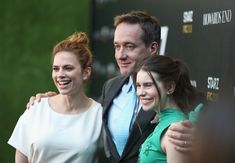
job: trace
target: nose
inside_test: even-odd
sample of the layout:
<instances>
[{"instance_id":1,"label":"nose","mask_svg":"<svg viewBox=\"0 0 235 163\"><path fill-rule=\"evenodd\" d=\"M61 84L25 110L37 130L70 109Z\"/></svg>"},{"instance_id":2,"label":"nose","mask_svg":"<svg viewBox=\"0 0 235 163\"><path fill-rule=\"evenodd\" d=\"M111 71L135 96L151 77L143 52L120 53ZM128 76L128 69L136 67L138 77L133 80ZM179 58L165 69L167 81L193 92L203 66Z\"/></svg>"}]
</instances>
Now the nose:
<instances>
[{"instance_id":1,"label":"nose","mask_svg":"<svg viewBox=\"0 0 235 163\"><path fill-rule=\"evenodd\" d=\"M65 72L61 69L59 70L57 75L59 76L57 77L64 78L65 76Z\"/></svg>"},{"instance_id":2,"label":"nose","mask_svg":"<svg viewBox=\"0 0 235 163\"><path fill-rule=\"evenodd\" d=\"M141 87L137 89L137 96L141 97L139 96L145 96L146 94L145 89L144 91L143 87Z\"/></svg>"},{"instance_id":3,"label":"nose","mask_svg":"<svg viewBox=\"0 0 235 163\"><path fill-rule=\"evenodd\" d=\"M126 59L127 57L126 51L124 46L121 46L119 50L117 52L120 59Z\"/></svg>"}]
</instances>

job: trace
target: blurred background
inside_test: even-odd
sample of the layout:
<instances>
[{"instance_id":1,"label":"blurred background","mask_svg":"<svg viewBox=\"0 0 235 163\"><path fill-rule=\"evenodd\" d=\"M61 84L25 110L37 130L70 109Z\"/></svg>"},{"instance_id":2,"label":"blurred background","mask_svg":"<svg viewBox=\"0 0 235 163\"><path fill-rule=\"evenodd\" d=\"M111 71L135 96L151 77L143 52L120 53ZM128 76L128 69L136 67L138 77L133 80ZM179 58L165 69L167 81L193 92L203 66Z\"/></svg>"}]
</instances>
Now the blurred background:
<instances>
[{"instance_id":1,"label":"blurred background","mask_svg":"<svg viewBox=\"0 0 235 163\"><path fill-rule=\"evenodd\" d=\"M51 79L51 54L53 46L59 41L64 39L76 31L84 31L90 34L91 8L91 1L87 0L59 0L55 1L41 0L11 0L7 1L1 1L0 10L0 83L0 163L13 163L15 150L7 144L9 138L19 117L24 111L29 97L39 92L45 92L51 90L56 90Z\"/></svg>"},{"instance_id":2,"label":"blurred background","mask_svg":"<svg viewBox=\"0 0 235 163\"><path fill-rule=\"evenodd\" d=\"M195 1L185 0L166 0L162 1L150 0L61 0L54 1L44 0L9 0L1 2L0 9L0 101L0 163L10 163L14 162L14 154L15 150L7 144L9 138L19 117L24 111L29 98L39 92L56 91L51 78L51 52L54 45L59 41L70 35L76 31L83 31L87 33L90 38L90 44L94 57L93 72L92 77L86 88L88 95L96 99L99 97L104 81L118 73L118 71L114 57L113 42L113 16L120 14L125 13L131 10L144 10L157 17L162 25L162 32L161 45L159 50L159 54L164 55L168 55L175 58L183 59L188 65L191 70L192 78L192 84L205 93L209 102L216 102L224 98L233 98L235 93L235 24L233 16L235 12L235 0L199 0Z\"/></svg>"}]
</instances>

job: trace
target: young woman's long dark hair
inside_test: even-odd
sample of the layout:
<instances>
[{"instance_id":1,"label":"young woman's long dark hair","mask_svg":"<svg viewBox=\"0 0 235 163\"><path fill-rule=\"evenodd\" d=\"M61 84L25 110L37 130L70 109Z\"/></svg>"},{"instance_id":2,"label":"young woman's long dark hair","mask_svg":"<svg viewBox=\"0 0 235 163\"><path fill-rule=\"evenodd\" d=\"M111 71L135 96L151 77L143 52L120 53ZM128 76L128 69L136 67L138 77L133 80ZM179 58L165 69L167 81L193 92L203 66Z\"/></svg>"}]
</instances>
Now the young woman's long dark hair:
<instances>
[{"instance_id":1,"label":"young woman's long dark hair","mask_svg":"<svg viewBox=\"0 0 235 163\"><path fill-rule=\"evenodd\" d=\"M158 55L156 56L152 56L145 61L141 67L141 70L143 70L150 74L153 72L159 75L159 80L163 82L164 83L175 82L176 86L172 96L174 100L177 104L182 110L182 111L186 113L192 110L195 104L197 98L196 97L196 92L195 87L192 86L190 80L189 70L187 66L181 61L179 60L175 60L167 56L164 56ZM157 83L153 81L155 85ZM154 78L150 76L153 79Z\"/></svg>"}]
</instances>

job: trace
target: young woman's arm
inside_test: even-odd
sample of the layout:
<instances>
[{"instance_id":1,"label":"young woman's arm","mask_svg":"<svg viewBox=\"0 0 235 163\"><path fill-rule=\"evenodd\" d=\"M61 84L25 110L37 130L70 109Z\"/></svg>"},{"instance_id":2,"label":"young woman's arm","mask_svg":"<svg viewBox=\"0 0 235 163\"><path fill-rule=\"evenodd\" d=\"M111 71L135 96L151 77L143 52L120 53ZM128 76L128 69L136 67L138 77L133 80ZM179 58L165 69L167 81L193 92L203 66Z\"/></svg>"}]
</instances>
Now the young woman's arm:
<instances>
[{"instance_id":1,"label":"young woman's arm","mask_svg":"<svg viewBox=\"0 0 235 163\"><path fill-rule=\"evenodd\" d=\"M28 160L26 156L20 152L21 151L16 150L15 157L15 163L28 163Z\"/></svg>"},{"instance_id":2,"label":"young woman's arm","mask_svg":"<svg viewBox=\"0 0 235 163\"><path fill-rule=\"evenodd\" d=\"M189 154L186 152L182 152L176 149L174 144L168 139L166 134L164 134L161 140L161 146L163 150L166 154L167 158L167 163L189 163Z\"/></svg>"},{"instance_id":3,"label":"young woman's arm","mask_svg":"<svg viewBox=\"0 0 235 163\"><path fill-rule=\"evenodd\" d=\"M183 121L172 123L169 127L166 133L168 140L175 145L175 149L181 152L188 152L192 151L192 147L193 135L195 129L194 125L191 121L185 120L187 121Z\"/></svg>"}]
</instances>

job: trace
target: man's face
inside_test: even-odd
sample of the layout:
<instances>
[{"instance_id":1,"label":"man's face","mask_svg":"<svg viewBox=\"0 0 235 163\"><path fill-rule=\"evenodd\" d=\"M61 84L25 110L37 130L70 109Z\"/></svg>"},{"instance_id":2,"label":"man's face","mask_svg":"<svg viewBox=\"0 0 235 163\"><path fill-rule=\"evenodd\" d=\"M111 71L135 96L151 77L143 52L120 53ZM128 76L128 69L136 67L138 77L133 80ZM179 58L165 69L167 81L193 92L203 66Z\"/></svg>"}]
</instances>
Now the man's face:
<instances>
[{"instance_id":1,"label":"man's face","mask_svg":"<svg viewBox=\"0 0 235 163\"><path fill-rule=\"evenodd\" d=\"M148 46L147 48L141 37L143 33L143 31L139 24L134 24L120 23L116 28L114 35L114 36L115 58L119 67L120 71L121 74L124 75L132 73L136 67L139 62L143 61L146 57L150 56L151 50Z\"/></svg>"}]
</instances>

